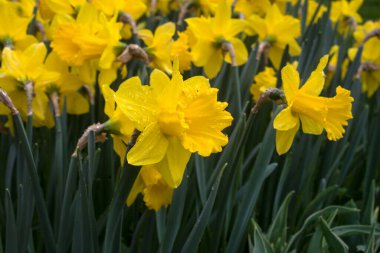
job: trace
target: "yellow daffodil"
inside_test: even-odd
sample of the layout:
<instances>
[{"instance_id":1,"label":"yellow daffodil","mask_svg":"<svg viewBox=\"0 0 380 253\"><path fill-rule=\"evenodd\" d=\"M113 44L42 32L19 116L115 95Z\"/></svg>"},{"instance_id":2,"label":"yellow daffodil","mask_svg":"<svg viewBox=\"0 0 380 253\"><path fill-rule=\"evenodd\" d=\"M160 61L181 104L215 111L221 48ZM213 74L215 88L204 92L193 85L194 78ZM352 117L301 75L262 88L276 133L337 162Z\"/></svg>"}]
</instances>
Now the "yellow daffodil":
<instances>
[{"instance_id":1,"label":"yellow daffodil","mask_svg":"<svg viewBox=\"0 0 380 253\"><path fill-rule=\"evenodd\" d=\"M367 41L364 45L361 60L361 65L359 71L360 76L362 81L362 91L366 93L370 97L377 91L380 85L380 39L373 37ZM354 60L358 49L356 48L351 48L348 53L351 60Z\"/></svg>"},{"instance_id":2,"label":"yellow daffodil","mask_svg":"<svg viewBox=\"0 0 380 253\"><path fill-rule=\"evenodd\" d=\"M318 21L323 15L327 10L326 6L322 5L321 6L319 9L317 14L316 15L315 14L317 10L319 3L314 0L308 0L308 7L307 11L306 24L309 25L310 25L311 22L314 15L315 15L315 19L314 18L314 23Z\"/></svg>"},{"instance_id":3,"label":"yellow daffodil","mask_svg":"<svg viewBox=\"0 0 380 253\"><path fill-rule=\"evenodd\" d=\"M134 147L129 151L127 158L128 162L136 166L157 164L157 169L170 187L177 187L181 182L185 167L193 151L203 156L208 156L212 153L219 152L228 141L228 137L220 131L231 124L232 116L225 110L227 103L217 102L217 88L211 88L208 80L200 75L183 81L178 68L178 62L176 60L171 81L164 73L157 69L152 72L150 79L150 86L142 86L138 78L120 85L120 89L124 90L116 96L116 102L141 133Z\"/></svg>"},{"instance_id":4,"label":"yellow daffodil","mask_svg":"<svg viewBox=\"0 0 380 253\"><path fill-rule=\"evenodd\" d=\"M265 70L256 75L254 79L254 83L251 87L250 90L254 101L258 101L260 97L261 94L265 92L268 88L275 88L276 86L277 80L276 73L273 68L267 67L266 66Z\"/></svg>"},{"instance_id":5,"label":"yellow daffodil","mask_svg":"<svg viewBox=\"0 0 380 253\"><path fill-rule=\"evenodd\" d=\"M356 25L362 22L362 18L361 17L358 13L358 11L361 6L363 2L363 0L350 0L352 1L344 0L340 0L338 1L332 2L331 9L331 13L330 17L333 22L335 23L339 21L340 26L339 27L341 31L345 31L347 27L356 27Z\"/></svg>"},{"instance_id":6,"label":"yellow daffodil","mask_svg":"<svg viewBox=\"0 0 380 253\"><path fill-rule=\"evenodd\" d=\"M49 110L48 98L45 93L45 90L48 85L55 82L59 79L60 75L59 73L47 70L44 65L47 50L43 42L31 45L23 51L13 50L9 48L5 48L2 53L2 66L0 70L0 82L2 87L10 96L24 119L29 114L27 105L28 101L26 92L27 86L31 86L33 90L30 92L34 94L32 101L34 124L36 127L44 126L52 127L54 123Z\"/></svg>"},{"instance_id":7,"label":"yellow daffodil","mask_svg":"<svg viewBox=\"0 0 380 253\"><path fill-rule=\"evenodd\" d=\"M135 181L130 193L127 199L127 205L130 206L135 200L138 194L142 193L144 197L144 201L147 207L156 211L159 211L163 206L166 207L171 203L173 192L173 188L168 185L163 179L157 168L153 165L149 165L147 166L143 166L140 171L138 176Z\"/></svg>"},{"instance_id":8,"label":"yellow daffodil","mask_svg":"<svg viewBox=\"0 0 380 253\"><path fill-rule=\"evenodd\" d=\"M235 19L231 19L231 8L226 1L222 1L218 6L216 13L214 18L208 18L202 17L185 19L188 25L193 34L196 38L196 44L191 48L191 52L194 64L199 67L204 67L205 74L210 78L214 78L219 72L224 60L235 65L241 65L246 62L248 55L247 50L243 42L235 36L245 29L245 23L241 20ZM231 52L234 56L234 59L231 59ZM224 47L227 46L228 50Z\"/></svg>"},{"instance_id":9,"label":"yellow daffodil","mask_svg":"<svg viewBox=\"0 0 380 253\"><path fill-rule=\"evenodd\" d=\"M189 46L188 37L187 33L181 32L178 33L178 38L173 44L171 50L171 57L173 60L177 58L179 59L179 68L181 72L188 70L190 70L191 66L191 59L192 61L191 55L189 50Z\"/></svg>"},{"instance_id":10,"label":"yellow daffodil","mask_svg":"<svg viewBox=\"0 0 380 253\"><path fill-rule=\"evenodd\" d=\"M149 30L145 29L139 31L139 37L143 40L147 47L145 49L147 53L151 59L151 65L153 68L157 68L162 70L169 74L172 72L171 67L171 49L173 42L172 38L175 32L175 26L173 22L169 22L159 26L156 30L154 34Z\"/></svg>"},{"instance_id":11,"label":"yellow daffodil","mask_svg":"<svg viewBox=\"0 0 380 253\"><path fill-rule=\"evenodd\" d=\"M23 50L32 43L36 40L31 36L27 34L27 29L30 22L32 18L25 17L20 15L20 11L18 3L7 1L0 1L0 43L4 46L10 46L19 49Z\"/></svg>"},{"instance_id":12,"label":"yellow daffodil","mask_svg":"<svg viewBox=\"0 0 380 253\"><path fill-rule=\"evenodd\" d=\"M348 124L348 120L352 118L351 110L353 99L350 95L350 91L338 86L336 90L337 95L333 98L319 97L324 85L324 76L323 69L327 66L328 56L324 56L321 60L315 71L313 71L306 83L300 88L300 80L299 75L295 68L289 64L281 70L284 90L288 106L277 115L274 121L274 127L276 130L276 147L278 154L285 154L290 148L294 138L300 126L301 121L303 133L320 135L325 128L328 139L335 141L343 137L345 131L343 127Z\"/></svg>"},{"instance_id":13,"label":"yellow daffodil","mask_svg":"<svg viewBox=\"0 0 380 253\"><path fill-rule=\"evenodd\" d=\"M76 19L73 19L70 15L60 16L56 19L56 23L53 35L52 48L59 56L63 60L71 65L79 66L84 64L87 60L99 60L99 64L100 68L107 69L111 68L112 64L116 57L118 47L121 47L119 40L121 38L120 31L122 24L116 22L116 17L108 21L105 15L97 10L92 4L84 4L80 9Z\"/></svg>"},{"instance_id":14,"label":"yellow daffodil","mask_svg":"<svg viewBox=\"0 0 380 253\"><path fill-rule=\"evenodd\" d=\"M60 104L62 109L65 100L66 101L67 111L69 114L73 114L77 115L87 113L89 110L89 101L83 95L78 92L83 87L84 83L80 80L78 76L69 71L69 67L66 63L61 60L55 52L51 52L48 56L46 60L45 65L47 70L56 72L60 74L60 78L54 82L48 85L45 90L49 94L56 92L60 97Z\"/></svg>"},{"instance_id":15,"label":"yellow daffodil","mask_svg":"<svg viewBox=\"0 0 380 253\"><path fill-rule=\"evenodd\" d=\"M128 15L128 18L132 18L134 22L146 13L147 7L143 0L113 0L109 1L97 0L92 0L91 3L98 9L104 13L108 16L120 15L119 17ZM124 38L129 39L132 35L131 28L130 24L126 23L123 28L121 32Z\"/></svg>"},{"instance_id":16,"label":"yellow daffodil","mask_svg":"<svg viewBox=\"0 0 380 253\"><path fill-rule=\"evenodd\" d=\"M289 51L291 55L295 56L300 55L301 49L296 40L296 39L300 34L300 21L292 16L287 15L283 15L276 4L273 4L268 10L265 18L261 18L261 17L257 15L253 15L248 18L249 23L252 29L256 31L259 36L259 42L264 44L268 47L269 51L269 58L274 66L277 68L279 68L284 50L287 44L289 47Z\"/></svg>"},{"instance_id":17,"label":"yellow daffodil","mask_svg":"<svg viewBox=\"0 0 380 253\"><path fill-rule=\"evenodd\" d=\"M354 37L356 42L356 45L360 45L368 34L373 31L377 29L380 29L380 21L368 21L363 24L364 25L359 25L355 31L354 33Z\"/></svg>"}]
</instances>

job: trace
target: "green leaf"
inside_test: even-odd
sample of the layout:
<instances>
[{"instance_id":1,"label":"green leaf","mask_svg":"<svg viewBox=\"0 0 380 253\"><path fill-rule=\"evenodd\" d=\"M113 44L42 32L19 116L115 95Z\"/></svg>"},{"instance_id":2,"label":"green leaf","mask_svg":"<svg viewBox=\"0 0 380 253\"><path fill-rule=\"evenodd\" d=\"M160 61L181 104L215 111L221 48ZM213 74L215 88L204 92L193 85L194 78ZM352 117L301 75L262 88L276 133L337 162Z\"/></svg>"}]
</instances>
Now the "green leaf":
<instances>
[{"instance_id":1,"label":"green leaf","mask_svg":"<svg viewBox=\"0 0 380 253\"><path fill-rule=\"evenodd\" d=\"M270 253L274 252L269 243L268 240L262 232L259 226L254 221L254 247L252 253Z\"/></svg>"},{"instance_id":2,"label":"green leaf","mask_svg":"<svg viewBox=\"0 0 380 253\"><path fill-rule=\"evenodd\" d=\"M220 171L218 176L211 189L211 191L203 209L200 215L197 220L195 225L189 235L180 253L186 253L195 252L202 238L204 232L209 222L211 214L214 204L217 192L218 192L219 184L224 171L226 164Z\"/></svg>"},{"instance_id":3,"label":"green leaf","mask_svg":"<svg viewBox=\"0 0 380 253\"><path fill-rule=\"evenodd\" d=\"M328 246L332 253L347 253L349 248L348 247L330 228L329 226L323 218L324 217L320 217L320 224L323 235L327 242Z\"/></svg>"},{"instance_id":4,"label":"green leaf","mask_svg":"<svg viewBox=\"0 0 380 253\"><path fill-rule=\"evenodd\" d=\"M272 126L273 121L268 126L263 140L263 144L260 150L257 158L254 165L253 170L247 182L247 191L245 191L239 206L230 237L227 246L227 252L235 252L239 249L241 242L243 238L246 233L247 226L251 218L257 199L262 187L266 175L266 171L272 169L278 165L276 163L270 164L269 163L274 151L275 145L275 132Z\"/></svg>"},{"instance_id":5,"label":"green leaf","mask_svg":"<svg viewBox=\"0 0 380 253\"><path fill-rule=\"evenodd\" d=\"M5 203L6 221L6 225L5 223L6 229L6 247L5 252L7 253L11 253L18 252L17 249L18 242L17 237L17 230L14 212L12 201L10 193L8 189L5 189Z\"/></svg>"},{"instance_id":6,"label":"green leaf","mask_svg":"<svg viewBox=\"0 0 380 253\"><path fill-rule=\"evenodd\" d=\"M279 251L283 250L283 246L286 244L287 234L287 226L288 210L291 199L295 192L291 191L286 197L279 209L268 231L267 236L270 242L275 245L275 249L276 247L278 252Z\"/></svg>"},{"instance_id":7,"label":"green leaf","mask_svg":"<svg viewBox=\"0 0 380 253\"><path fill-rule=\"evenodd\" d=\"M168 253L172 252L173 246L177 235L179 230L182 223L182 219L184 210L186 195L188 187L189 176L186 174L179 188L174 191L172 203L169 209L168 215L167 216L167 220L165 232L163 237L162 244L160 248L160 252L164 253Z\"/></svg>"},{"instance_id":8,"label":"green leaf","mask_svg":"<svg viewBox=\"0 0 380 253\"><path fill-rule=\"evenodd\" d=\"M45 244L47 252L55 252L56 247L55 242L46 206L46 203L43 197L43 193L39 181L39 177L38 177L36 164L35 164L33 155L28 139L20 116L20 114L13 115L13 118L16 129L16 133L21 143L22 148L27 162L27 169L31 179L33 191L36 201L36 207L41 223L41 229Z\"/></svg>"}]
</instances>

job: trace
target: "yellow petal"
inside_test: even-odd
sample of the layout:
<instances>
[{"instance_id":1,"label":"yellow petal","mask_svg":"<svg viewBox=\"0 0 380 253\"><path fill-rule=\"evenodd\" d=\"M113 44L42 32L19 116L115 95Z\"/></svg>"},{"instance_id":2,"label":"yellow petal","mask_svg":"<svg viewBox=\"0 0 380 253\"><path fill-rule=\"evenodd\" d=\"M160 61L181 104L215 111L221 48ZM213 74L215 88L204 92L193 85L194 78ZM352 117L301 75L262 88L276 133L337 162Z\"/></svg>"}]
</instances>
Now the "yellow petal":
<instances>
[{"instance_id":1,"label":"yellow petal","mask_svg":"<svg viewBox=\"0 0 380 253\"><path fill-rule=\"evenodd\" d=\"M311 95L318 96L321 92L324 86L325 79L325 75L323 71L327 64L328 60L328 55L324 55L321 59L317 67L311 74L309 78L304 85L300 88L301 91Z\"/></svg>"},{"instance_id":2,"label":"yellow petal","mask_svg":"<svg viewBox=\"0 0 380 253\"><path fill-rule=\"evenodd\" d=\"M275 129L277 130L286 131L293 128L298 124L299 124L298 116L293 114L293 113L291 109L292 105L290 104L287 108L283 109L276 117L273 124Z\"/></svg>"},{"instance_id":3,"label":"yellow petal","mask_svg":"<svg viewBox=\"0 0 380 253\"><path fill-rule=\"evenodd\" d=\"M110 119L114 113L116 105L115 102L115 92L107 85L102 85L101 88L102 93L105 101L105 105L104 110L105 113Z\"/></svg>"},{"instance_id":4,"label":"yellow petal","mask_svg":"<svg viewBox=\"0 0 380 253\"><path fill-rule=\"evenodd\" d=\"M157 165L158 170L161 174L168 185L176 189L181 183L186 166L190 158L191 153L185 149L183 147L180 141L175 137L169 137L169 143L166 154L163 160L159 163Z\"/></svg>"},{"instance_id":5,"label":"yellow petal","mask_svg":"<svg viewBox=\"0 0 380 253\"><path fill-rule=\"evenodd\" d=\"M276 149L278 154L280 155L284 154L289 151L295 136L299 128L299 122L297 121L298 122L296 126L286 131L282 131L278 130L276 132Z\"/></svg>"},{"instance_id":6,"label":"yellow petal","mask_svg":"<svg viewBox=\"0 0 380 253\"><path fill-rule=\"evenodd\" d=\"M304 133L318 135L322 134L323 130L323 125L320 124L320 122L314 120L304 115L300 114L299 116L301 121L302 130Z\"/></svg>"},{"instance_id":7,"label":"yellow petal","mask_svg":"<svg viewBox=\"0 0 380 253\"><path fill-rule=\"evenodd\" d=\"M140 172L135 181L129 194L126 202L128 206L131 206L135 200L139 193L141 193L144 189L145 185L140 175L141 171ZM142 170L144 168L143 166Z\"/></svg>"},{"instance_id":8,"label":"yellow petal","mask_svg":"<svg viewBox=\"0 0 380 253\"><path fill-rule=\"evenodd\" d=\"M100 86L105 85L111 85L114 80L116 80L117 76L117 71L115 68L112 68L108 69L104 69L100 70L99 77L98 76L98 81Z\"/></svg>"},{"instance_id":9,"label":"yellow petal","mask_svg":"<svg viewBox=\"0 0 380 253\"><path fill-rule=\"evenodd\" d=\"M66 99L67 113L71 114L78 115L84 114L89 112L89 103L88 99L87 99L77 92L74 92L67 96L66 95Z\"/></svg>"},{"instance_id":10,"label":"yellow petal","mask_svg":"<svg viewBox=\"0 0 380 253\"><path fill-rule=\"evenodd\" d=\"M138 166L152 164L160 162L163 158L165 154L168 147L168 141L166 137L162 134L160 128L156 123L152 123L145 128L142 132L138 138L136 143L131 150L127 153L127 159L130 164Z\"/></svg>"},{"instance_id":11,"label":"yellow petal","mask_svg":"<svg viewBox=\"0 0 380 253\"><path fill-rule=\"evenodd\" d=\"M239 39L235 38L231 38L230 41L234 49L235 53L236 61L237 65L241 65L245 63L247 60L248 56L248 52L243 42ZM227 53L225 57L226 62L231 63L231 58L229 53Z\"/></svg>"},{"instance_id":12,"label":"yellow petal","mask_svg":"<svg viewBox=\"0 0 380 253\"><path fill-rule=\"evenodd\" d=\"M285 95L288 102L289 103L291 102L298 90L300 82L299 74L292 64L287 64L281 71L281 73Z\"/></svg>"},{"instance_id":13,"label":"yellow petal","mask_svg":"<svg viewBox=\"0 0 380 253\"><path fill-rule=\"evenodd\" d=\"M216 8L215 16L213 20L213 30L217 32L215 33L223 33L223 30L229 27L229 22L231 18L231 7L228 5L226 0L222 0L218 5L217 10Z\"/></svg>"},{"instance_id":14,"label":"yellow petal","mask_svg":"<svg viewBox=\"0 0 380 253\"><path fill-rule=\"evenodd\" d=\"M214 50L212 55L210 57L207 62L204 66L204 70L207 76L211 79L213 79L219 72L223 63L223 56L221 50Z\"/></svg>"},{"instance_id":15,"label":"yellow petal","mask_svg":"<svg viewBox=\"0 0 380 253\"><path fill-rule=\"evenodd\" d=\"M129 119L135 124L137 129L142 130L150 123L156 120L156 117L159 109L155 99L149 91L150 86L142 86L139 77L134 77L127 80L121 84L116 94L116 102L118 106Z\"/></svg>"}]
</instances>

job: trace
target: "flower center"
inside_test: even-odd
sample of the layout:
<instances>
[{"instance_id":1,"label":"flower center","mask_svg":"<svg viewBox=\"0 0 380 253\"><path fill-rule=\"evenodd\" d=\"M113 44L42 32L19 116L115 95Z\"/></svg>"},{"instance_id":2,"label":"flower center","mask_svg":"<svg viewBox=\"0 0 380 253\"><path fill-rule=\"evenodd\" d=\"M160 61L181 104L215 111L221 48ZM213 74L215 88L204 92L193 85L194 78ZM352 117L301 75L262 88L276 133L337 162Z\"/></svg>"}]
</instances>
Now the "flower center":
<instances>
[{"instance_id":1,"label":"flower center","mask_svg":"<svg viewBox=\"0 0 380 253\"><path fill-rule=\"evenodd\" d=\"M159 116L159 118L158 122L163 133L167 135L176 136L178 137L182 135L185 130L189 128L188 124L185 121L184 114L180 112L175 111L173 112L166 111L162 111Z\"/></svg>"}]
</instances>

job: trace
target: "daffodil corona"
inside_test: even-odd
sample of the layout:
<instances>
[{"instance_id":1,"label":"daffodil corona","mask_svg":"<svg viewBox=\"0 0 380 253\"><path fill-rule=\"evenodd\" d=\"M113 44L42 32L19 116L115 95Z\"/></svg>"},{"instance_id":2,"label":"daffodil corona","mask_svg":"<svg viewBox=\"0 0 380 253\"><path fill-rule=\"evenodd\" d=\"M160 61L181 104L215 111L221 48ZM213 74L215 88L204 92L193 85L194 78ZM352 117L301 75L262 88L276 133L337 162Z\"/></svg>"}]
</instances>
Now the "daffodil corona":
<instances>
[{"instance_id":1,"label":"daffodil corona","mask_svg":"<svg viewBox=\"0 0 380 253\"><path fill-rule=\"evenodd\" d=\"M335 141L343 137L345 131L343 127L348 124L348 120L352 118L351 110L353 99L350 95L350 91L339 86L335 89L337 94L334 98L319 97L324 85L325 78L323 71L327 64L328 60L328 56L324 56L317 67L312 73L304 85L300 87L300 80L299 75L294 66L289 64L281 70L284 91L288 106L277 115L274 121L274 127L276 130L276 149L279 154L284 154L289 150L296 134L301 124L303 133L319 135L326 129L328 139Z\"/></svg>"}]
</instances>

